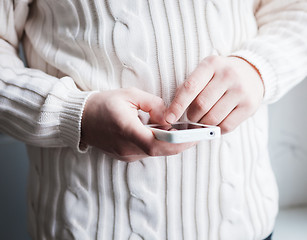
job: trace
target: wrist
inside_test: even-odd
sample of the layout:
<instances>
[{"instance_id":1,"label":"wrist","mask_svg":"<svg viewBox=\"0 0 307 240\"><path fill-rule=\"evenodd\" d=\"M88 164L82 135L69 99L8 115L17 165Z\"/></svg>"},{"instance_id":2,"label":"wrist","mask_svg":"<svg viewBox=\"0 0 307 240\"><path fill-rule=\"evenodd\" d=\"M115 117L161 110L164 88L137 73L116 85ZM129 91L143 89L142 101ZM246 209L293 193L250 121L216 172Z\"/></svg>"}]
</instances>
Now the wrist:
<instances>
[{"instance_id":1,"label":"wrist","mask_svg":"<svg viewBox=\"0 0 307 240\"><path fill-rule=\"evenodd\" d=\"M91 145L91 138L90 140L91 134L91 128L94 124L94 119L97 106L96 100L99 93L97 92L93 92L86 100L84 104L84 107L82 113L80 131L80 142L79 147L82 149L87 148L88 145Z\"/></svg>"},{"instance_id":2,"label":"wrist","mask_svg":"<svg viewBox=\"0 0 307 240\"><path fill-rule=\"evenodd\" d=\"M256 66L246 59L242 57L233 55L230 55L232 56L228 56L235 59L240 60L239 62L241 63L245 63L244 65L249 67L249 69L251 69L254 74L259 81L261 81L262 91L262 97L264 97L265 91L265 85L263 79L259 70Z\"/></svg>"},{"instance_id":3,"label":"wrist","mask_svg":"<svg viewBox=\"0 0 307 240\"><path fill-rule=\"evenodd\" d=\"M265 57L254 50L242 49L231 54L231 56L236 57L240 57L247 60L259 70L264 86L264 93L263 102L266 103L271 103L275 101L277 96L278 96L278 79L277 75L276 70L270 62L266 55Z\"/></svg>"}]
</instances>

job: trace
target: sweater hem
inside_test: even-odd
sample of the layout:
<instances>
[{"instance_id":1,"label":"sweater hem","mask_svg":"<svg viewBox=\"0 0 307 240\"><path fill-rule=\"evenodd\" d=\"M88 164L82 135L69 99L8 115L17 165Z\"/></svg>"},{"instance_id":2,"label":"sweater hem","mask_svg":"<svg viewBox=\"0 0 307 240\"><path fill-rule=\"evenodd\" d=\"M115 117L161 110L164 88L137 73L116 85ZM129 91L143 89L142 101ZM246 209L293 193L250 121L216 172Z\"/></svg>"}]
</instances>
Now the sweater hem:
<instances>
[{"instance_id":1,"label":"sweater hem","mask_svg":"<svg viewBox=\"0 0 307 240\"><path fill-rule=\"evenodd\" d=\"M59 128L61 137L66 144L71 147L75 150L80 153L86 153L89 147L81 142L81 124L84 108L88 98L97 91L81 92L83 91L70 91L67 95L66 101L63 105L63 110L60 115L60 124Z\"/></svg>"}]
</instances>

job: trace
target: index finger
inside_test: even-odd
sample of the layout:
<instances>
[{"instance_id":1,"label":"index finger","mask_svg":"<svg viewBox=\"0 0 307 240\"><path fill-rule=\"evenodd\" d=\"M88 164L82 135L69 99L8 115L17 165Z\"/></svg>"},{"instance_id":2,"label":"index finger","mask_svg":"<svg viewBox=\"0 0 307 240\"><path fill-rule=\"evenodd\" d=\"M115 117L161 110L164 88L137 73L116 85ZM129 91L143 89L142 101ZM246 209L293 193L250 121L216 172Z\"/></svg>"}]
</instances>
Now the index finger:
<instances>
[{"instance_id":1,"label":"index finger","mask_svg":"<svg viewBox=\"0 0 307 240\"><path fill-rule=\"evenodd\" d=\"M180 85L175 94L175 96L172 102L168 108L165 112L165 120L169 123L173 123L177 121L181 117L185 111L202 90L203 90L214 75L214 70L211 64L208 64L208 61L204 60L197 67L188 78L184 81L182 85Z\"/></svg>"}]
</instances>

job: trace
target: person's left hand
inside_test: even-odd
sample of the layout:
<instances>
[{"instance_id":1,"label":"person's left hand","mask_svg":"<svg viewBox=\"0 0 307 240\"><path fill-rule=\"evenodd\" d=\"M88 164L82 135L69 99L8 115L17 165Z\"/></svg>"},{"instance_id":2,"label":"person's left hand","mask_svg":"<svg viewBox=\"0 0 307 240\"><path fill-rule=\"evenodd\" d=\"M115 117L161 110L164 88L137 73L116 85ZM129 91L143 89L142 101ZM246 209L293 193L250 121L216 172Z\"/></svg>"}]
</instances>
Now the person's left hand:
<instances>
[{"instance_id":1,"label":"person's left hand","mask_svg":"<svg viewBox=\"0 0 307 240\"><path fill-rule=\"evenodd\" d=\"M172 123L176 122L188 108L187 115L190 121L211 125L220 126L222 133L227 133L235 129L241 123L256 112L262 102L264 93L264 88L262 80L257 70L250 64L241 58L235 57L231 57L209 56L202 61L182 85L178 87L174 99L168 108L165 113L165 118L167 122Z\"/></svg>"}]
</instances>

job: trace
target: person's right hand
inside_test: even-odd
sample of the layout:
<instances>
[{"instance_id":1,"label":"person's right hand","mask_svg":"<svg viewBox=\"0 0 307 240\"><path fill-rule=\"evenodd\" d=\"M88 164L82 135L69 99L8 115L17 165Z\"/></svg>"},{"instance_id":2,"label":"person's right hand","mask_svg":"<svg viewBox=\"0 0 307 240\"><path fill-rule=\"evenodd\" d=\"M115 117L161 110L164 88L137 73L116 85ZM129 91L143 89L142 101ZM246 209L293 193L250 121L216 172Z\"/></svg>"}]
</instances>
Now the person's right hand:
<instances>
[{"instance_id":1,"label":"person's right hand","mask_svg":"<svg viewBox=\"0 0 307 240\"><path fill-rule=\"evenodd\" d=\"M167 124L163 119L163 115L165 108L163 100L158 97L135 88L123 89L101 92L93 94L88 99L83 112L81 127L81 142L96 147L100 149L110 156L117 159L129 162L138 160L150 156L165 156L178 154L196 143L173 144L156 140L151 130L144 126L138 116L139 109L149 113L152 122L163 124Z\"/></svg>"}]
</instances>

